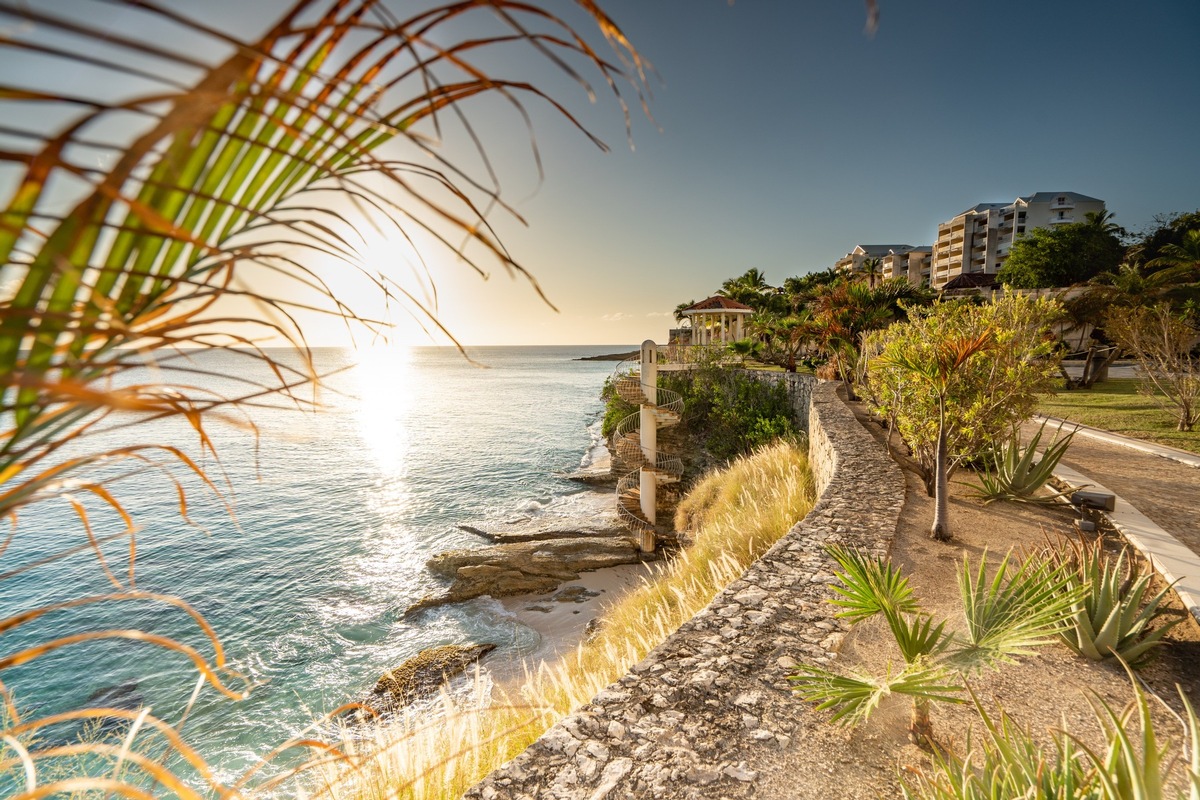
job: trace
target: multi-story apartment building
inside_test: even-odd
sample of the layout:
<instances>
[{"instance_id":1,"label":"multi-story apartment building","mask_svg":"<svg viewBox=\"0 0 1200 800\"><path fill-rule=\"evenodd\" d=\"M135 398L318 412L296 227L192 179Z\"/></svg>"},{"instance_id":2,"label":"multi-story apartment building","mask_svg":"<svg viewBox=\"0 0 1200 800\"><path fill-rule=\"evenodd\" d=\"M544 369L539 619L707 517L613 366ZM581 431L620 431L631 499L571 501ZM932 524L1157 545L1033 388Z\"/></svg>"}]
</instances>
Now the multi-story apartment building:
<instances>
[{"instance_id":1,"label":"multi-story apartment building","mask_svg":"<svg viewBox=\"0 0 1200 800\"><path fill-rule=\"evenodd\" d=\"M929 246L915 247L905 244L885 244L883 245L858 245L836 262L835 268L840 271L860 274L863 270L863 261L874 258L879 259L881 264L879 275L881 279L896 277L906 277L917 286L929 279L932 250Z\"/></svg>"},{"instance_id":2,"label":"multi-story apartment building","mask_svg":"<svg viewBox=\"0 0 1200 800\"><path fill-rule=\"evenodd\" d=\"M906 277L913 286L927 285L931 274L932 246L911 247L906 250L892 250L882 258L882 275L885 279L895 277Z\"/></svg>"},{"instance_id":3,"label":"multi-story apartment building","mask_svg":"<svg viewBox=\"0 0 1200 800\"><path fill-rule=\"evenodd\" d=\"M1088 212L1104 213L1105 205L1103 201L1073 192L1041 192L1025 197L1020 197L1010 204L984 203L967 210L938 226L938 234L933 249L930 285L938 289L959 274L995 274L1007 258L1014 241L1031 229L1084 221Z\"/></svg>"}]
</instances>

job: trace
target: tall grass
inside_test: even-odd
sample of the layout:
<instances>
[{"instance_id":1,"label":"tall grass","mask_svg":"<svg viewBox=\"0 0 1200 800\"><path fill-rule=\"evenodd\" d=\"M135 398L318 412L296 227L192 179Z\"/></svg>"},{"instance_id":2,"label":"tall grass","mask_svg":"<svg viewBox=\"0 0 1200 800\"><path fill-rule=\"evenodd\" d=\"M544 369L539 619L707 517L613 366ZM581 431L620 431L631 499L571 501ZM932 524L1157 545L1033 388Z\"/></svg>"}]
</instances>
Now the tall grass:
<instances>
[{"instance_id":1,"label":"tall grass","mask_svg":"<svg viewBox=\"0 0 1200 800\"><path fill-rule=\"evenodd\" d=\"M794 444L782 441L761 449L704 478L679 505L675 526L686 532L690 543L654 576L604 610L598 634L553 664L542 664L519 685L492 691L490 701L480 680L470 700L454 702L445 696L436 720L416 716L377 727L365 740L347 746L344 758L331 759L309 784L309 795L347 800L456 798L492 770L518 754L557 721L595 696L699 611L810 510L815 494L805 453Z\"/></svg>"}]
</instances>

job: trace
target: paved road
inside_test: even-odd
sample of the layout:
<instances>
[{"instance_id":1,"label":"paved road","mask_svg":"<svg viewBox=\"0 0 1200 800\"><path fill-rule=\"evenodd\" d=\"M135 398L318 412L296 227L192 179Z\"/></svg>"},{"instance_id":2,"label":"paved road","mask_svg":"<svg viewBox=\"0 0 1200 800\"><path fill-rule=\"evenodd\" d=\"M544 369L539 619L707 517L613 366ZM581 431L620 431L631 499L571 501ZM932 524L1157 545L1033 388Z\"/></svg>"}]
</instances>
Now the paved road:
<instances>
[{"instance_id":1,"label":"paved road","mask_svg":"<svg viewBox=\"0 0 1200 800\"><path fill-rule=\"evenodd\" d=\"M1200 469L1123 446L1076 435L1062 461L1066 465L1108 487L1195 552L1200 555ZM1027 424L1024 431L1027 436L1037 429L1037 425Z\"/></svg>"}]
</instances>

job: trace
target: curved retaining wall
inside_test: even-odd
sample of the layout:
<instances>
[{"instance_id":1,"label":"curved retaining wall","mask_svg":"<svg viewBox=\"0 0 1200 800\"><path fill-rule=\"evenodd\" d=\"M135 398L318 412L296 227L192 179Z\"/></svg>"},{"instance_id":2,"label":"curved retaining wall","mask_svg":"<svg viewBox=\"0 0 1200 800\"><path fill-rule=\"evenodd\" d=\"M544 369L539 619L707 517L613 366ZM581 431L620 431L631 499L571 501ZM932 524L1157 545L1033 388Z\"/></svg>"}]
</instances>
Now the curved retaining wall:
<instances>
[{"instance_id":1,"label":"curved retaining wall","mask_svg":"<svg viewBox=\"0 0 1200 800\"><path fill-rule=\"evenodd\" d=\"M751 791L757 775L745 764L756 748L777 748L788 743L798 717L811 712L787 691L784 679L797 658L822 664L833 658L847 626L833 617L834 607L826 602L833 564L822 548L828 543L842 543L884 555L890 546L904 498L904 480L899 470L835 395L836 383L817 383L809 376L778 374L761 376L766 380L787 382L800 420L808 419L810 458L820 497L811 512L707 606L591 702L554 726L522 753L467 792L466 797L488 800L538 798L562 800L723 796Z\"/></svg>"}]
</instances>

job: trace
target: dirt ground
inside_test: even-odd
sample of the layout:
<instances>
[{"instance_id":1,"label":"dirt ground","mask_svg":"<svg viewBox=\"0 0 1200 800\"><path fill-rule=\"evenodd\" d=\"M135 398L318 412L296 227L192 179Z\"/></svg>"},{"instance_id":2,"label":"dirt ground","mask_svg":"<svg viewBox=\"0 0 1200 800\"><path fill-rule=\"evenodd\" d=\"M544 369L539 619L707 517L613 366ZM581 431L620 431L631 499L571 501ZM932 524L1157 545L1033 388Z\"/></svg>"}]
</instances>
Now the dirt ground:
<instances>
[{"instance_id":1,"label":"dirt ground","mask_svg":"<svg viewBox=\"0 0 1200 800\"><path fill-rule=\"evenodd\" d=\"M906 574L923 609L950 621L948 628L961 628L962 616L957 587L957 571L965 556L975 565L985 550L993 564L1009 549L1036 548L1058 533L1074 535L1073 514L1066 506L997 503L984 507L961 482L970 482L970 474L959 473L951 484L950 517L954 540L943 544L928 537L934 507L918 476L906 468L907 497L890 557ZM803 715L790 745L759 763L759 798L870 798L899 796L898 773L928 767L929 755L907 741L907 728L911 704L905 697L890 697L867 723L851 731L828 724L828 711ZM1119 665L1089 661L1057 642L998 670L970 677L969 684L989 714L1001 707L1017 722L1037 734L1066 729L1088 743L1099 743L1100 730L1088 699L1097 697L1121 709L1133 698L1128 678ZM1168 707L1177 713L1182 709L1175 686L1179 684L1194 705L1200 700L1200 628L1175 600L1167 617L1181 619L1153 660L1137 674L1158 700L1152 699L1161 734L1169 737L1178 754L1183 741L1181 724ZM902 663L884 623L875 620L855 626L842 645L836 669L874 673ZM932 713L935 735L942 747L965 753L969 730L980 731L979 717L970 705L935 704ZM884 447L883 431L874 422L864 422ZM1106 535L1114 551L1121 545L1114 533Z\"/></svg>"}]
</instances>

